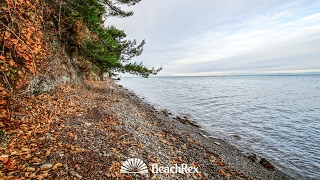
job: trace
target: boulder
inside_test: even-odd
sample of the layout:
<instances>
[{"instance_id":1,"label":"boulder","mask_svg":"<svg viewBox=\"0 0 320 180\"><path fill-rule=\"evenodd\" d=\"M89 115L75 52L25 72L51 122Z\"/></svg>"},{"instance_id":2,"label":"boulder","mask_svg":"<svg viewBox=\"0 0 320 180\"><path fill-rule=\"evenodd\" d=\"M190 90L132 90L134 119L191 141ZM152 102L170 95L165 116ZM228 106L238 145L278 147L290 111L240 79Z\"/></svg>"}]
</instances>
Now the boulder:
<instances>
[{"instance_id":1,"label":"boulder","mask_svg":"<svg viewBox=\"0 0 320 180\"><path fill-rule=\"evenodd\" d=\"M262 158L259 163L263 165L263 167L270 169L274 169L274 166L268 161L264 158Z\"/></svg>"},{"instance_id":2,"label":"boulder","mask_svg":"<svg viewBox=\"0 0 320 180\"><path fill-rule=\"evenodd\" d=\"M189 121L189 124L196 127L201 128L201 124L200 126L197 122L193 121Z\"/></svg>"}]
</instances>

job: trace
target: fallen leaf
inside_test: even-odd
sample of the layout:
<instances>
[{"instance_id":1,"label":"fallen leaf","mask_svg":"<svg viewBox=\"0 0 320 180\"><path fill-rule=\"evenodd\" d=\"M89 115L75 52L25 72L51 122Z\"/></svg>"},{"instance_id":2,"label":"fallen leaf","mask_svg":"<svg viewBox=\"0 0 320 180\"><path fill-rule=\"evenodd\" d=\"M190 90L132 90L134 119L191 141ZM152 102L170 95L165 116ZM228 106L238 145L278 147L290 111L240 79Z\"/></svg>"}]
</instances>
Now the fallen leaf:
<instances>
[{"instance_id":1,"label":"fallen leaf","mask_svg":"<svg viewBox=\"0 0 320 180\"><path fill-rule=\"evenodd\" d=\"M8 102L5 100L0 100L0 104L6 104Z\"/></svg>"},{"instance_id":2,"label":"fallen leaf","mask_svg":"<svg viewBox=\"0 0 320 180\"><path fill-rule=\"evenodd\" d=\"M23 72L19 70L17 73L19 73L17 74L21 76L23 73Z\"/></svg>"},{"instance_id":3,"label":"fallen leaf","mask_svg":"<svg viewBox=\"0 0 320 180\"><path fill-rule=\"evenodd\" d=\"M15 63L12 59L7 63L11 66L14 66L15 64Z\"/></svg>"},{"instance_id":4,"label":"fallen leaf","mask_svg":"<svg viewBox=\"0 0 320 180\"><path fill-rule=\"evenodd\" d=\"M7 162L5 163L5 167L7 167L7 168L11 166L12 162L13 161L9 158Z\"/></svg>"},{"instance_id":5,"label":"fallen leaf","mask_svg":"<svg viewBox=\"0 0 320 180\"><path fill-rule=\"evenodd\" d=\"M2 163L8 163L6 162L10 159L7 157L0 157L0 161L4 162Z\"/></svg>"},{"instance_id":6,"label":"fallen leaf","mask_svg":"<svg viewBox=\"0 0 320 180\"><path fill-rule=\"evenodd\" d=\"M9 31L5 31L4 36L4 40L8 39L11 35L11 33Z\"/></svg>"},{"instance_id":7,"label":"fallen leaf","mask_svg":"<svg viewBox=\"0 0 320 180\"><path fill-rule=\"evenodd\" d=\"M25 152L27 152L31 150L27 148L26 148L22 148L21 150Z\"/></svg>"},{"instance_id":8,"label":"fallen leaf","mask_svg":"<svg viewBox=\"0 0 320 180\"><path fill-rule=\"evenodd\" d=\"M61 163L56 163L52 168L53 170L57 170L59 167L63 167L63 164Z\"/></svg>"},{"instance_id":9,"label":"fallen leaf","mask_svg":"<svg viewBox=\"0 0 320 180\"><path fill-rule=\"evenodd\" d=\"M221 176L226 176L226 173L222 170L220 168L219 173Z\"/></svg>"},{"instance_id":10,"label":"fallen leaf","mask_svg":"<svg viewBox=\"0 0 320 180\"><path fill-rule=\"evenodd\" d=\"M69 133L70 138L71 137L74 137L73 133Z\"/></svg>"}]
</instances>

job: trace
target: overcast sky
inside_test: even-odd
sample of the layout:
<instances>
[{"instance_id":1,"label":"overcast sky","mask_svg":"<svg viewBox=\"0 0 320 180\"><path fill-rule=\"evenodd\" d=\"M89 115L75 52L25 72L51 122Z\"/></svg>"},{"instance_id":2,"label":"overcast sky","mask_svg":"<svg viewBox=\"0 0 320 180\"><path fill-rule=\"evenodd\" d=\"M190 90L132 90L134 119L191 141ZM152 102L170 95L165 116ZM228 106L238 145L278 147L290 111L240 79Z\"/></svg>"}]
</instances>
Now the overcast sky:
<instances>
[{"instance_id":1,"label":"overcast sky","mask_svg":"<svg viewBox=\"0 0 320 180\"><path fill-rule=\"evenodd\" d=\"M141 56L133 58L133 61L141 62L148 67L156 67L163 66L163 71L158 75L213 75L236 74L309 72L320 72L320 0L219 0L143 0L138 4L127 9L134 11L134 16L122 19L112 18L106 20L105 25L113 25L125 31L129 39L146 40L143 52Z\"/></svg>"}]
</instances>

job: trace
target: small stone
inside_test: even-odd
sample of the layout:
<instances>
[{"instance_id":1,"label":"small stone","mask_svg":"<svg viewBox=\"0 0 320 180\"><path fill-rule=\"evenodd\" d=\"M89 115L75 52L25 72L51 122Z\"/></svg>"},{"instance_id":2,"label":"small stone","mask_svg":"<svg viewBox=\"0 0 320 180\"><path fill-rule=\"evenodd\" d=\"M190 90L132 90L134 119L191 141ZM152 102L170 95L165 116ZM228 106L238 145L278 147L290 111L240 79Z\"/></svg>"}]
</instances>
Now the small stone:
<instances>
[{"instance_id":1,"label":"small stone","mask_svg":"<svg viewBox=\"0 0 320 180\"><path fill-rule=\"evenodd\" d=\"M28 172L32 172L36 171L36 169L32 167L27 167L25 170Z\"/></svg>"},{"instance_id":2,"label":"small stone","mask_svg":"<svg viewBox=\"0 0 320 180\"><path fill-rule=\"evenodd\" d=\"M82 179L82 176L75 171L70 171L70 175L75 177L79 179Z\"/></svg>"},{"instance_id":3,"label":"small stone","mask_svg":"<svg viewBox=\"0 0 320 180\"><path fill-rule=\"evenodd\" d=\"M206 174L204 171L203 175L204 177L208 177L209 176L207 172Z\"/></svg>"},{"instance_id":4,"label":"small stone","mask_svg":"<svg viewBox=\"0 0 320 180\"><path fill-rule=\"evenodd\" d=\"M263 165L263 167L270 169L274 169L274 166L268 161L264 158L262 158L259 163Z\"/></svg>"},{"instance_id":5,"label":"small stone","mask_svg":"<svg viewBox=\"0 0 320 180\"><path fill-rule=\"evenodd\" d=\"M41 165L40 169L43 170L47 170L52 168L53 164L44 164L42 165Z\"/></svg>"},{"instance_id":6,"label":"small stone","mask_svg":"<svg viewBox=\"0 0 320 180\"><path fill-rule=\"evenodd\" d=\"M235 134L236 135L231 135L237 140L241 140L241 137L240 136Z\"/></svg>"},{"instance_id":7,"label":"small stone","mask_svg":"<svg viewBox=\"0 0 320 180\"><path fill-rule=\"evenodd\" d=\"M252 154L248 156L248 159L252 160L254 162L258 162L257 155L256 154Z\"/></svg>"},{"instance_id":8,"label":"small stone","mask_svg":"<svg viewBox=\"0 0 320 180\"><path fill-rule=\"evenodd\" d=\"M222 145L218 142L213 142L217 145Z\"/></svg>"},{"instance_id":9,"label":"small stone","mask_svg":"<svg viewBox=\"0 0 320 180\"><path fill-rule=\"evenodd\" d=\"M200 126L197 122L193 121L189 121L189 124L196 127L201 128L201 124Z\"/></svg>"},{"instance_id":10,"label":"small stone","mask_svg":"<svg viewBox=\"0 0 320 180\"><path fill-rule=\"evenodd\" d=\"M107 152L106 151L102 151L103 155L103 157L106 157L107 156Z\"/></svg>"},{"instance_id":11,"label":"small stone","mask_svg":"<svg viewBox=\"0 0 320 180\"><path fill-rule=\"evenodd\" d=\"M163 115L164 113L167 117L169 113L168 110L164 109L163 111Z\"/></svg>"},{"instance_id":12,"label":"small stone","mask_svg":"<svg viewBox=\"0 0 320 180\"><path fill-rule=\"evenodd\" d=\"M208 136L200 132L198 132L200 135L206 138L208 138Z\"/></svg>"}]
</instances>

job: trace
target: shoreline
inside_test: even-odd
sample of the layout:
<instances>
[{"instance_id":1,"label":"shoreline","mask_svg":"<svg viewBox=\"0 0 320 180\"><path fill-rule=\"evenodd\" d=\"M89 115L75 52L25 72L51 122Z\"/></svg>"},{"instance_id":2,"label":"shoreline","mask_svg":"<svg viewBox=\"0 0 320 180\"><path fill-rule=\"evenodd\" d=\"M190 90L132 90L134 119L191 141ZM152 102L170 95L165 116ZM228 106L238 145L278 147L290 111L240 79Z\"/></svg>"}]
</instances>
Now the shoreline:
<instances>
[{"instance_id":1,"label":"shoreline","mask_svg":"<svg viewBox=\"0 0 320 180\"><path fill-rule=\"evenodd\" d=\"M168 110L164 110L160 111L155 109L152 105L139 98L135 93L129 90L121 85L118 85L119 91L127 96L129 101L131 101L136 104L149 111L149 116L153 116L156 115L158 119L165 119L165 121L170 121L174 127L170 133L174 133L178 131L184 131L190 137L196 141L208 152L213 154L226 161L227 166L232 167L242 172L247 175L249 179L292 179L291 177L269 164L267 165L263 165L259 163L260 158L253 154L249 156L235 146L226 141L212 136L207 132L199 125L194 121L191 120L186 117L172 116ZM165 131L165 129L161 129Z\"/></svg>"},{"instance_id":2,"label":"shoreline","mask_svg":"<svg viewBox=\"0 0 320 180\"><path fill-rule=\"evenodd\" d=\"M174 118L167 116L169 112L156 110L152 105L146 103L133 93L118 85L112 80L96 82L85 82L81 84L63 84L53 92L43 94L36 96L26 96L22 101L27 105L20 108L27 110L15 116L15 121L23 124L15 129L5 129L7 139L1 143L0 174L0 179L126 179L145 179L160 180L183 179L265 179L293 179L276 169L265 168L260 164L251 160L234 146L220 139L213 138L206 132L200 129L196 123L184 118ZM144 174L126 173L120 173L121 165L130 158L138 158L146 164L148 172ZM164 167L180 166L184 165L197 169L197 173L157 173L152 170L153 165Z\"/></svg>"}]
</instances>

